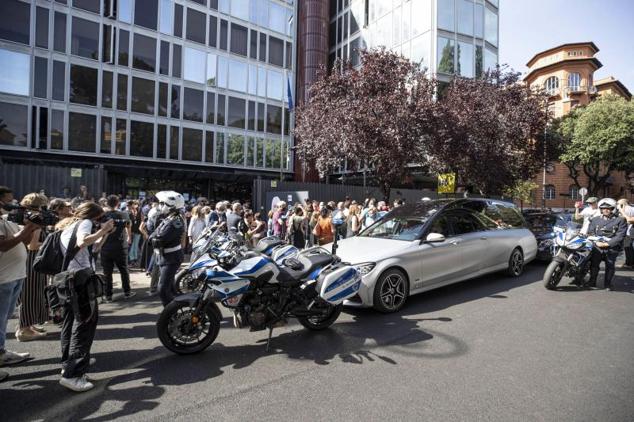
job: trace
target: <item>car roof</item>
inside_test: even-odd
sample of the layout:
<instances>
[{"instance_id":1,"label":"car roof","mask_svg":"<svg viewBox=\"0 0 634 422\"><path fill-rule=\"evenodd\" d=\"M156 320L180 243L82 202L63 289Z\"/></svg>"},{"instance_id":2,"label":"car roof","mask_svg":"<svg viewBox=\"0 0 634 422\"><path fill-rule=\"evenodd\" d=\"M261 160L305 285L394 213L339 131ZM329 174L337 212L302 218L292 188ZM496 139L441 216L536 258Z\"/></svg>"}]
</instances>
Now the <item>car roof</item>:
<instances>
[{"instance_id":1,"label":"car roof","mask_svg":"<svg viewBox=\"0 0 634 422\"><path fill-rule=\"evenodd\" d=\"M437 211L449 208L452 209L466 209L462 206L469 203L479 202L486 204L502 204L511 207L516 207L513 203L506 201L496 199L484 198L461 198L457 199L440 199L425 201L420 201L413 204L407 204L403 206L395 208L387 215L392 216L403 216L422 215L426 214L430 209L437 208Z\"/></svg>"}]
</instances>

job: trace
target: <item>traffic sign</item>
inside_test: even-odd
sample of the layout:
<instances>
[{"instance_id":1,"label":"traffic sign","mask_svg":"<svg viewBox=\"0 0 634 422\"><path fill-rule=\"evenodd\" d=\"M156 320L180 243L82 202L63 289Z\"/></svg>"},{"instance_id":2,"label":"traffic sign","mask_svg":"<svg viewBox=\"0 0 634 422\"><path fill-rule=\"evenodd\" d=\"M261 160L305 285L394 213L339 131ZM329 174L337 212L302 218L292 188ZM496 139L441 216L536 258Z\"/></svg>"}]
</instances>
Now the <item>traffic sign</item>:
<instances>
[{"instance_id":1,"label":"traffic sign","mask_svg":"<svg viewBox=\"0 0 634 422\"><path fill-rule=\"evenodd\" d=\"M588 193L588 192L587 188L583 187L581 187L578 192L581 197L585 197Z\"/></svg>"},{"instance_id":2,"label":"traffic sign","mask_svg":"<svg viewBox=\"0 0 634 422\"><path fill-rule=\"evenodd\" d=\"M438 174L438 193L454 193L455 189L455 173L447 173L443 174Z\"/></svg>"}]
</instances>

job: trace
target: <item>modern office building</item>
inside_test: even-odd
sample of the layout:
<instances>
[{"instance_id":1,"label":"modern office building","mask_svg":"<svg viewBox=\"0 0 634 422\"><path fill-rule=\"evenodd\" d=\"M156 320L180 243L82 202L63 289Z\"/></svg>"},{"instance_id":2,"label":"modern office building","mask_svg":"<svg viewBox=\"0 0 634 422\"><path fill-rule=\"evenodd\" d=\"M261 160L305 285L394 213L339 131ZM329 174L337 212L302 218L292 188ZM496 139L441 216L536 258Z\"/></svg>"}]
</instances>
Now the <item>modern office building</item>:
<instances>
[{"instance_id":1,"label":"modern office building","mask_svg":"<svg viewBox=\"0 0 634 422\"><path fill-rule=\"evenodd\" d=\"M467 77L479 77L485 70L496 66L498 62L499 28L498 21L499 0L330 0L327 5L325 1L307 0L301 2L299 7L298 62L298 102L304 100L321 64L332 67L337 58L349 59L354 66L360 65L359 50L383 47L396 52L420 64L442 82L447 82L455 75ZM295 168L296 178L302 179L307 174L299 163Z\"/></svg>"},{"instance_id":2,"label":"modern office building","mask_svg":"<svg viewBox=\"0 0 634 422\"><path fill-rule=\"evenodd\" d=\"M593 74L604 65L596 56L600 49L592 42L578 42L560 45L538 53L527 62L528 71L524 79L526 84L536 89L543 89L549 97L549 108L553 117L561 117L569 113L574 107L586 105L601 95L612 94L631 100L632 95L620 81L612 76L597 80ZM561 163L553 162L546 165L542 173L537 176L533 181L541 187L533 193L534 205L539 206L543 203L546 207L561 208L572 208L574 201L581 199L579 193L579 187L571 177L568 167ZM629 180L624 172L613 172L609 179L609 186L602 192L593 192L594 195L615 197L630 196L634 193L634 179ZM587 176L580 171L579 180L583 187L587 182Z\"/></svg>"},{"instance_id":3,"label":"modern office building","mask_svg":"<svg viewBox=\"0 0 634 422\"><path fill-rule=\"evenodd\" d=\"M192 195L230 199L249 197L253 178L287 178L293 173L291 151L292 93L295 82L295 19L297 6L295 0L1 0L0 9L0 181L17 189L41 189L58 196L66 186L76 193L79 184L86 184L95 197L103 191L134 195L170 188Z\"/></svg>"}]
</instances>

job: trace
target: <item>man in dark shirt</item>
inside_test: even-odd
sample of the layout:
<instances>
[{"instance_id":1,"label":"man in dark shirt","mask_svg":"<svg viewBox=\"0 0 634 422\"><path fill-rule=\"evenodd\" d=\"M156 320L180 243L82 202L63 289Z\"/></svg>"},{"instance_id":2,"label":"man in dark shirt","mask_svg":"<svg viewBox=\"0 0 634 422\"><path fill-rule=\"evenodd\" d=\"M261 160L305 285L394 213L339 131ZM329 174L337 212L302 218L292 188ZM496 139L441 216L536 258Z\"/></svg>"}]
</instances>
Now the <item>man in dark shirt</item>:
<instances>
[{"instance_id":1,"label":"man in dark shirt","mask_svg":"<svg viewBox=\"0 0 634 422\"><path fill-rule=\"evenodd\" d=\"M227 230L233 230L238 231L238 224L242 219L242 207L240 203L237 202L233 204L232 209L227 215Z\"/></svg>"},{"instance_id":2,"label":"man in dark shirt","mask_svg":"<svg viewBox=\"0 0 634 422\"><path fill-rule=\"evenodd\" d=\"M101 249L101 261L106 280L105 297L105 302L111 302L113 291L113 269L116 264L119 271L125 298L130 298L136 294L130 290L130 277L128 267L128 248L131 241L131 223L128 214L117 210L119 203L119 198L115 195L111 195L107 197L107 205L104 217L107 220L111 219L115 221L115 229L106 240Z\"/></svg>"}]
</instances>

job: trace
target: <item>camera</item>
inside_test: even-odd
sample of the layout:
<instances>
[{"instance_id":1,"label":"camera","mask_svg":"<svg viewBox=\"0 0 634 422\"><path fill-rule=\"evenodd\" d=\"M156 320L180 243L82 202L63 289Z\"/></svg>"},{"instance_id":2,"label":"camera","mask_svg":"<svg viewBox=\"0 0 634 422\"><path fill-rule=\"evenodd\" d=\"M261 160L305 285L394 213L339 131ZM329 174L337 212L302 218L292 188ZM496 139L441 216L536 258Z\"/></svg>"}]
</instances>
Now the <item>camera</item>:
<instances>
[{"instance_id":1,"label":"camera","mask_svg":"<svg viewBox=\"0 0 634 422\"><path fill-rule=\"evenodd\" d=\"M110 220L114 221L114 227L117 228L125 228L129 220L112 218L107 215L105 215L99 220L98 224L102 224Z\"/></svg>"},{"instance_id":2,"label":"camera","mask_svg":"<svg viewBox=\"0 0 634 422\"><path fill-rule=\"evenodd\" d=\"M34 211L18 205L4 204L3 208L8 211L7 220L19 225L24 225L27 221L40 226L51 226L56 224L59 220L58 216L53 212L43 207L40 211Z\"/></svg>"}]
</instances>

